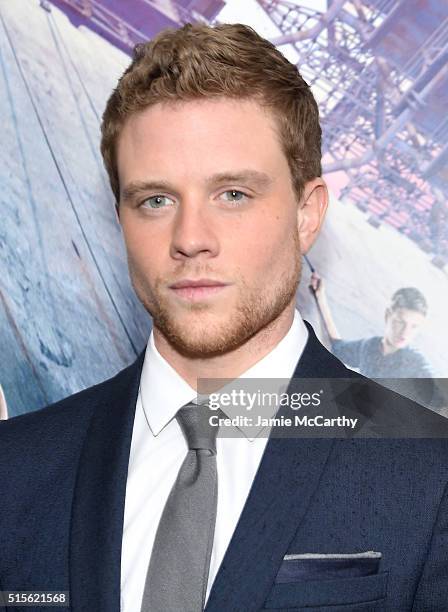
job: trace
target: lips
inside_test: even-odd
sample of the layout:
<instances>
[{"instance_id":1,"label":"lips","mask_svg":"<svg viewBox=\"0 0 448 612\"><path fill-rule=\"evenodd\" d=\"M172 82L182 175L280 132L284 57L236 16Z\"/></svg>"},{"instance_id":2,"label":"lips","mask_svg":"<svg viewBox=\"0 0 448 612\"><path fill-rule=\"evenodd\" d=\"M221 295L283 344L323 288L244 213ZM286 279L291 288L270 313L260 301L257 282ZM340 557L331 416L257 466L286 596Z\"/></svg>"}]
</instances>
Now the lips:
<instances>
[{"instance_id":1,"label":"lips","mask_svg":"<svg viewBox=\"0 0 448 612\"><path fill-rule=\"evenodd\" d=\"M178 289L190 287L209 287L224 286L227 284L213 279L200 279L196 280L190 279L184 279L186 280L179 281L169 286L173 289Z\"/></svg>"},{"instance_id":2,"label":"lips","mask_svg":"<svg viewBox=\"0 0 448 612\"><path fill-rule=\"evenodd\" d=\"M190 302L201 301L209 298L223 291L229 284L213 279L185 279L170 285L170 289L180 298Z\"/></svg>"}]
</instances>

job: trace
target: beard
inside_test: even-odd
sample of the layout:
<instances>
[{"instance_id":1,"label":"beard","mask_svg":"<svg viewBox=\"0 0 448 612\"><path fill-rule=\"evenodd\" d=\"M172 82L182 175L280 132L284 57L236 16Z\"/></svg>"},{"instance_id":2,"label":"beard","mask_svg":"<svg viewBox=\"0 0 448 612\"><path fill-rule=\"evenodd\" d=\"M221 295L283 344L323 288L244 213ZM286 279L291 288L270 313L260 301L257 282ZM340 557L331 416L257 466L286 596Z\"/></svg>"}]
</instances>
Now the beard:
<instances>
[{"instance_id":1,"label":"beard","mask_svg":"<svg viewBox=\"0 0 448 612\"><path fill-rule=\"evenodd\" d=\"M298 234L294 233L294 242L292 265L282 273L270 287L262 286L254 288L247 285L243 278L236 285L239 289L236 304L224 319L215 314L210 304L203 302L185 304L184 311L190 313L198 313L197 320L182 321L161 289L167 283L159 277L151 288L143 275L130 257L128 262L132 283L138 297L153 320L153 326L157 329L176 352L189 359L202 359L214 357L236 350L257 334L268 333L270 328L295 298L301 275L301 259ZM207 276L207 270L202 270L190 275L196 278ZM208 276L215 276L211 270Z\"/></svg>"}]
</instances>

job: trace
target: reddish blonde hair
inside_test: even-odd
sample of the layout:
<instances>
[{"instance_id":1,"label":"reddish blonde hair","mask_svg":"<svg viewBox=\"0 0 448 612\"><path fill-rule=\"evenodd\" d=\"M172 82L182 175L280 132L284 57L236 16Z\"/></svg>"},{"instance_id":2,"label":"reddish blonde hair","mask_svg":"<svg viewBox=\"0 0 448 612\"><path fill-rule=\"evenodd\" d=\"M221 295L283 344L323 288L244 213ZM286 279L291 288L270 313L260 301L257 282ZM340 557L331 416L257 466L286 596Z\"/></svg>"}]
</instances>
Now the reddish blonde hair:
<instances>
[{"instance_id":1,"label":"reddish blonde hair","mask_svg":"<svg viewBox=\"0 0 448 612\"><path fill-rule=\"evenodd\" d=\"M321 131L317 104L309 87L300 74L296 66L290 62L268 41L260 36L250 27L240 24L223 24L213 27L202 24L187 24L179 29L166 28L150 41L136 45L131 63L122 75L107 102L101 125L101 151L112 189L118 204L120 191L116 157L116 143L122 127L129 116L159 102L223 97L255 100L272 111L277 124L281 145L288 162L296 195L300 199L305 182L321 175Z\"/></svg>"}]
</instances>

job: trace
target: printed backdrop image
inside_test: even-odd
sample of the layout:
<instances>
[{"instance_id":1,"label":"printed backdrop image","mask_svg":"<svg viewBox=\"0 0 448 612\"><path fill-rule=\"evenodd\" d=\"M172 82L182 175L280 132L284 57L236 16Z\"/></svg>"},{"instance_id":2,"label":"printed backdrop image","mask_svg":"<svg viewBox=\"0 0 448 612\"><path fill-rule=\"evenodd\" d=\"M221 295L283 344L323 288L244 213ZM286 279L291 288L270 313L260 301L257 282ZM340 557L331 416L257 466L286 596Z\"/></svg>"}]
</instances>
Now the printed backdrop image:
<instances>
[{"instance_id":1,"label":"printed backdrop image","mask_svg":"<svg viewBox=\"0 0 448 612\"><path fill-rule=\"evenodd\" d=\"M101 117L107 99L130 60L134 44L154 37L162 29L200 20L212 24L242 22L273 42L297 66L319 102L323 135L323 173L330 190L330 207L319 240L303 260L302 278L297 300L299 311L313 326L322 342L350 367L374 378L409 379L438 379L431 407L445 414L448 371L445 348L448 342L448 114L448 4L437 0L345 0L321 1L261 0L162 0L158 2L107 0L0 0L0 115L3 135L0 153L1 212L0 219L0 419L33 411L110 377L132 362L146 345L152 322L135 296L128 276L126 255L112 195L99 150Z\"/></svg>"}]
</instances>

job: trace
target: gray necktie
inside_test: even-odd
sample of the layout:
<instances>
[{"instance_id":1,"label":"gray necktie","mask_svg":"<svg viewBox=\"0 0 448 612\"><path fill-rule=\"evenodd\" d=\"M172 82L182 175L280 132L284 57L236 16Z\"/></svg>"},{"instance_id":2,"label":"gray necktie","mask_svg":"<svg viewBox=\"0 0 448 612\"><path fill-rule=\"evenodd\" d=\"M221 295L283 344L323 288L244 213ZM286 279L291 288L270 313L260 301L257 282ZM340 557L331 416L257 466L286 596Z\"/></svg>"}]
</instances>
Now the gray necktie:
<instances>
[{"instance_id":1,"label":"gray necktie","mask_svg":"<svg viewBox=\"0 0 448 612\"><path fill-rule=\"evenodd\" d=\"M208 406L189 403L179 410L176 417L186 438L189 450L180 469L161 516L155 539L147 574L142 604L141 612L201 612L204 607L216 517L217 494L216 438L219 427L208 424L212 413ZM218 417L223 415L218 410Z\"/></svg>"}]
</instances>

